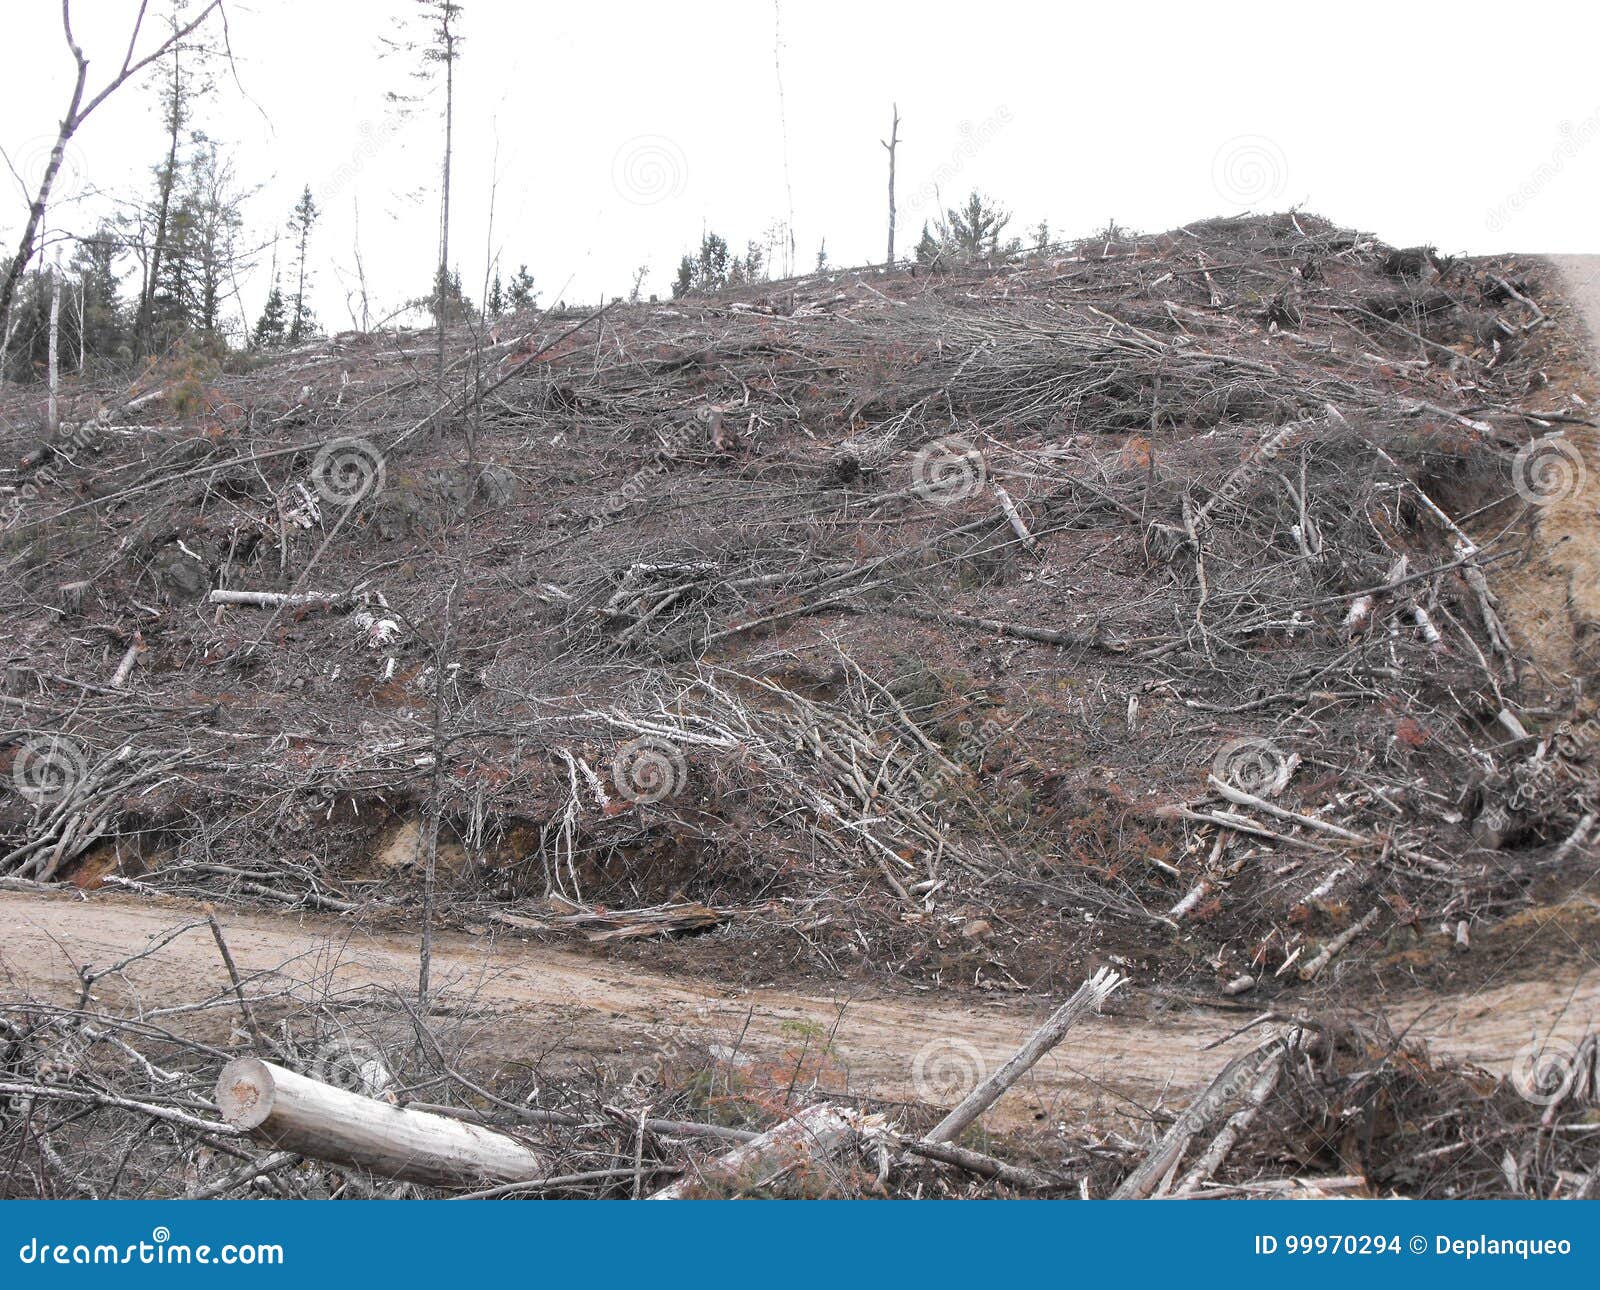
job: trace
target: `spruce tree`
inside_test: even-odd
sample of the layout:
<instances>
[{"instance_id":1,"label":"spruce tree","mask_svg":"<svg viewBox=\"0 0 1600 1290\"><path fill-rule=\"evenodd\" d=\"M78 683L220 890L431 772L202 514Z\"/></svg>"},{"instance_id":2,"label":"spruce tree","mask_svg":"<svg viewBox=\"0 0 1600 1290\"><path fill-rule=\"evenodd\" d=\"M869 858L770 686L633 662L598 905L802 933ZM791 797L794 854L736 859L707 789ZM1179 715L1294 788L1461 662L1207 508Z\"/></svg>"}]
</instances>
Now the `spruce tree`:
<instances>
[{"instance_id":1,"label":"spruce tree","mask_svg":"<svg viewBox=\"0 0 1600 1290\"><path fill-rule=\"evenodd\" d=\"M512 278L507 290L506 301L511 311L515 312L536 307L539 293L535 288L534 279L528 270L527 265L523 263Z\"/></svg>"},{"instance_id":2,"label":"spruce tree","mask_svg":"<svg viewBox=\"0 0 1600 1290\"><path fill-rule=\"evenodd\" d=\"M287 339L289 344L296 345L316 334L317 326L314 314L306 297L306 291L312 277L308 267L308 250L310 233L321 213L307 184L288 221L288 229L296 244L295 291L289 316Z\"/></svg>"},{"instance_id":3,"label":"spruce tree","mask_svg":"<svg viewBox=\"0 0 1600 1290\"><path fill-rule=\"evenodd\" d=\"M257 349L268 349L281 347L287 339L287 308L279 282L275 278L267 301L254 329L253 344Z\"/></svg>"}]
</instances>

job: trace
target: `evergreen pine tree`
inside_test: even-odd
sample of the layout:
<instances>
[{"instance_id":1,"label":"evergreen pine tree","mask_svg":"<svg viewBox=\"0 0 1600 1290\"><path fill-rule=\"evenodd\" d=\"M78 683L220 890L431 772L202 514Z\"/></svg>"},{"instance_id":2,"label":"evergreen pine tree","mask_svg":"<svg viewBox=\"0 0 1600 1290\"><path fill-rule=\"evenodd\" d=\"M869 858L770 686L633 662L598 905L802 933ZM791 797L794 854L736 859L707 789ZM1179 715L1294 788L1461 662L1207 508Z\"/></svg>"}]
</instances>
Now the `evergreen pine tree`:
<instances>
[{"instance_id":1,"label":"evergreen pine tree","mask_svg":"<svg viewBox=\"0 0 1600 1290\"><path fill-rule=\"evenodd\" d=\"M287 340L287 306L279 283L275 278L267 301L254 329L253 344L258 349L280 348Z\"/></svg>"},{"instance_id":2,"label":"evergreen pine tree","mask_svg":"<svg viewBox=\"0 0 1600 1290\"><path fill-rule=\"evenodd\" d=\"M535 287L534 279L528 270L527 265L523 263L512 277L506 295L506 303L512 312L536 308L539 294Z\"/></svg>"},{"instance_id":3,"label":"evergreen pine tree","mask_svg":"<svg viewBox=\"0 0 1600 1290\"><path fill-rule=\"evenodd\" d=\"M132 359L131 340L119 295L120 277L115 263L122 248L113 228L103 225L96 233L78 241L70 265L70 278L78 292L78 309L73 313L82 334L82 346L91 360L102 360L122 364Z\"/></svg>"},{"instance_id":4,"label":"evergreen pine tree","mask_svg":"<svg viewBox=\"0 0 1600 1290\"><path fill-rule=\"evenodd\" d=\"M295 291L290 311L286 338L289 344L296 346L317 333L317 321L305 294L313 276L307 263L310 232L321 214L307 185L291 213L288 223L289 232L296 242Z\"/></svg>"}]
</instances>

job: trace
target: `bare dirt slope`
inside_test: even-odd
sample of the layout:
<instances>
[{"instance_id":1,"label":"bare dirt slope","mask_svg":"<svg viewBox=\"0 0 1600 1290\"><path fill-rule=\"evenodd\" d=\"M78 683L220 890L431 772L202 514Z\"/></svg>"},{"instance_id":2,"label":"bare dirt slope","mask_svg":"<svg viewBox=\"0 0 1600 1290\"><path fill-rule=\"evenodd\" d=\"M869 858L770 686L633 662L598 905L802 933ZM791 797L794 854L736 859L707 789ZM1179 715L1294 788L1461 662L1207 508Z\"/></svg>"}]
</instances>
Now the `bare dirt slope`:
<instances>
[{"instance_id":1,"label":"bare dirt slope","mask_svg":"<svg viewBox=\"0 0 1600 1290\"><path fill-rule=\"evenodd\" d=\"M1553 538L1568 538L1566 557L1573 571L1570 594L1574 612L1586 625L1600 625L1600 449L1593 426L1572 426L1566 436L1582 449L1586 470L1582 484L1573 497L1547 515L1547 521L1562 526ZM1595 357L1600 354L1600 255L1552 256L1566 286L1569 301L1580 314L1590 347L1589 379L1582 390L1594 402L1600 395L1600 380L1596 379Z\"/></svg>"},{"instance_id":2,"label":"bare dirt slope","mask_svg":"<svg viewBox=\"0 0 1600 1290\"><path fill-rule=\"evenodd\" d=\"M1600 642L1600 449L1593 426L1573 422L1544 437L1545 449L1530 449L1528 485L1550 498L1539 512L1540 556L1499 580L1511 613L1512 629L1554 683L1563 684L1575 671L1594 667ZM1571 390L1591 405L1600 404L1600 382L1595 356L1600 353L1600 255L1566 255L1547 257L1558 273L1561 301L1551 307L1560 331L1574 343L1546 372L1553 385Z\"/></svg>"},{"instance_id":3,"label":"bare dirt slope","mask_svg":"<svg viewBox=\"0 0 1600 1290\"><path fill-rule=\"evenodd\" d=\"M722 1040L746 1058L772 1058L830 1035L835 1064L853 1091L891 1101L921 1100L955 1068L979 1061L993 1071L1042 1018L1042 1010L998 1001L991 1007L960 1007L926 998L860 997L732 988L667 977L641 967L517 941L449 935L435 945L434 978L446 985L439 1008L481 1011L486 1046L503 1060L527 1061L549 1056L558 1066L589 1058L646 1064L680 1029ZM1183 1008L1156 1011L1147 998L1129 994L1119 1005L1133 1015L1107 1015L1082 1026L995 1110L990 1128L1048 1119L1065 1110L1153 1102L1203 1085L1233 1053L1256 1042L1256 1035L1230 1039L1252 1013ZM9 985L62 1002L77 999L80 965L104 968L200 916L196 906L99 894L89 898L0 891L0 920L7 929L0 961ZM231 950L254 992L264 997L336 997L374 988L407 991L415 987L416 941L411 935L356 929L334 919L234 912L222 916ZM1600 967L1564 980L1492 983L1480 991L1445 999L1417 996L1400 1000L1388 1014L1392 1025L1429 1040L1436 1052L1504 1071L1533 1036L1576 1039L1600 1022ZM94 989L105 1002L139 1002L161 1024L185 1027L183 1006L214 996L224 976L215 946L203 923Z\"/></svg>"}]
</instances>

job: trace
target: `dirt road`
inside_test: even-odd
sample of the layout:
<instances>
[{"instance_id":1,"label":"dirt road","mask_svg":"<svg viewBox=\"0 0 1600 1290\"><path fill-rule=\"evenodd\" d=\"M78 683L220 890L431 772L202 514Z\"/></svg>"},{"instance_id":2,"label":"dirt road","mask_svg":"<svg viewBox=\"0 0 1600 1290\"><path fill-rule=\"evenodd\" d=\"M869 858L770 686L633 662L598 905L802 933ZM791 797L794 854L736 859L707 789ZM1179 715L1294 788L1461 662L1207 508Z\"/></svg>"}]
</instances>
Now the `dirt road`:
<instances>
[{"instance_id":1,"label":"dirt road","mask_svg":"<svg viewBox=\"0 0 1600 1290\"><path fill-rule=\"evenodd\" d=\"M478 1039L498 1058L524 1060L548 1053L558 1062L595 1058L643 1066L679 1032L708 1033L750 1057L775 1057L829 1034L838 1065L854 1091L900 1100L926 1100L980 1062L989 1071L1001 1063L1046 1013L1048 1001L964 1007L920 997L863 997L736 989L675 979L575 951L514 940L449 934L435 945L434 972L446 1012L473 1011ZM1247 1014L1181 1007L1156 1012L1135 989L1119 1005L1135 1015L1101 1017L1081 1027L991 1114L991 1126L1038 1122L1131 1098L1145 1104L1203 1084L1246 1039L1226 1040ZM109 966L199 915L196 906L103 893L89 896L0 892L0 926L4 926L0 993L14 997L20 990L64 1002L76 998L79 965ZM222 917L232 952L257 996L322 999L372 988L415 989L416 943L410 935L360 930L333 918L230 911ZM1535 1032L1573 1038L1600 1021L1600 968L1567 982L1500 983L1473 998L1403 1000L1389 1015L1397 1027L1411 1024L1439 1050L1503 1070ZM95 988L101 999L166 1010L164 1025L224 1025L231 1014L217 1010L185 1018L181 1008L215 994L225 979L215 943L202 924Z\"/></svg>"}]
</instances>

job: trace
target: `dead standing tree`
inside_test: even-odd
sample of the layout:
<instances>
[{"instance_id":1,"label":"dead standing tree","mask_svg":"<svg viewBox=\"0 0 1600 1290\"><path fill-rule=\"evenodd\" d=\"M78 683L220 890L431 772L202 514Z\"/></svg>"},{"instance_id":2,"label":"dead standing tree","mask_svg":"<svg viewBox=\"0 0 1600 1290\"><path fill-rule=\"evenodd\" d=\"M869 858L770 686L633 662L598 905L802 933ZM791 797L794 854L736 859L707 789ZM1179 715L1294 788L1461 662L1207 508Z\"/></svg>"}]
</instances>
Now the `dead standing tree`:
<instances>
[{"instance_id":1,"label":"dead standing tree","mask_svg":"<svg viewBox=\"0 0 1600 1290\"><path fill-rule=\"evenodd\" d=\"M897 104L892 104L892 116L891 133L888 141L880 141L888 154L888 229L887 238L886 267L892 267L895 261L896 206L895 201L895 169L899 119Z\"/></svg>"},{"instance_id":2,"label":"dead standing tree","mask_svg":"<svg viewBox=\"0 0 1600 1290\"><path fill-rule=\"evenodd\" d=\"M422 0L432 26L431 43L423 53L424 64L442 63L444 68L444 137L441 178L439 257L435 287L436 343L436 377L441 399L445 378L446 354L446 322L451 300L449 258L450 206L453 153L453 88L454 70L461 38L454 26L461 16L462 6L450 0ZM434 428L436 437L442 433L442 422Z\"/></svg>"},{"instance_id":3,"label":"dead standing tree","mask_svg":"<svg viewBox=\"0 0 1600 1290\"><path fill-rule=\"evenodd\" d=\"M68 143L91 114L119 88L152 63L160 59L205 23L213 12L222 13L222 0L210 0L190 22L174 25L169 35L153 51L135 58L136 49L149 2L141 1L119 70L103 88L86 100L89 60L73 35L69 0L62 0L63 35L77 65L73 90L48 161L33 200L17 251L6 268L4 279L0 283L0 319L9 319L17 286L34 252L35 243Z\"/></svg>"}]
</instances>

